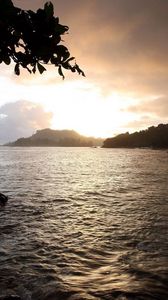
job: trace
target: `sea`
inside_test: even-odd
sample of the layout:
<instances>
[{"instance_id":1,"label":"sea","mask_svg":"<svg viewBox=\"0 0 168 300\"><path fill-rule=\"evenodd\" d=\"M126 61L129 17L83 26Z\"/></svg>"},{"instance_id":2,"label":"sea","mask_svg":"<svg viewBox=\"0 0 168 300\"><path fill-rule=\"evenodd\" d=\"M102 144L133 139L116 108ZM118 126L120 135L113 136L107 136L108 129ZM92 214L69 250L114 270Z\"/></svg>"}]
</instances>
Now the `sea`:
<instances>
[{"instance_id":1,"label":"sea","mask_svg":"<svg viewBox=\"0 0 168 300\"><path fill-rule=\"evenodd\" d=\"M0 208L0 299L47 300L168 300L168 171L168 150L138 149L69 148L37 148L30 148L0 147L0 191L9 197L8 203Z\"/></svg>"}]
</instances>

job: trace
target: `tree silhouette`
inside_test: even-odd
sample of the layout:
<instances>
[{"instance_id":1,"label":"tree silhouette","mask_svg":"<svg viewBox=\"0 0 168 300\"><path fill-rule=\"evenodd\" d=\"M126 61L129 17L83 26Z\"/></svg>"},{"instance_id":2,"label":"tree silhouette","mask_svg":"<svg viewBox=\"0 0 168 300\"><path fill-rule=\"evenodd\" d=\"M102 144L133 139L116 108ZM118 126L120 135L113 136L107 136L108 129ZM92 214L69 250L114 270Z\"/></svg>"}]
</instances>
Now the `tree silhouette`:
<instances>
[{"instance_id":1,"label":"tree silhouette","mask_svg":"<svg viewBox=\"0 0 168 300\"><path fill-rule=\"evenodd\" d=\"M82 75L85 76L84 72L80 68L75 62L75 58L70 56L70 52L64 45L60 44L62 35L68 31L68 26L62 25L59 22L59 18L54 16L54 8L52 3L48 2L45 4L43 9L38 9L36 13L30 10L26 11L14 6L11 0L0 0L0 63L3 62L8 65L13 61L15 64L14 71L16 75L20 75L20 69L21 67L25 69L30 73L36 73L37 69L41 75L47 68L43 66L50 64L58 68L58 74L64 78L63 68Z\"/></svg>"},{"instance_id":2,"label":"tree silhouette","mask_svg":"<svg viewBox=\"0 0 168 300\"><path fill-rule=\"evenodd\" d=\"M127 133L118 135L115 137L106 139L104 142L103 147L106 148L125 148L129 147L133 148L140 147L164 148L168 149L168 124L160 124L156 127L152 126L145 130L143 130L139 132L135 132L131 134Z\"/></svg>"}]
</instances>

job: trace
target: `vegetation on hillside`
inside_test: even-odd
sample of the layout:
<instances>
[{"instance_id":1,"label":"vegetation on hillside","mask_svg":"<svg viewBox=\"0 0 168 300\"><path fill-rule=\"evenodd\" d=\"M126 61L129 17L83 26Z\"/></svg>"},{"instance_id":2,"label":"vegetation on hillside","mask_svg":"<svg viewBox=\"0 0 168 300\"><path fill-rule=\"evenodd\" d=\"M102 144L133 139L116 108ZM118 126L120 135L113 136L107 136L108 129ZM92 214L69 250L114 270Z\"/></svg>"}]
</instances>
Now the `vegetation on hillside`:
<instances>
[{"instance_id":1,"label":"vegetation on hillside","mask_svg":"<svg viewBox=\"0 0 168 300\"><path fill-rule=\"evenodd\" d=\"M130 148L141 147L162 148L168 148L168 124L160 124L156 127L152 126L147 129L148 130L143 130L139 132L135 132L131 134L127 133L122 134L118 135L115 137L106 139L103 144L104 149L105 148Z\"/></svg>"},{"instance_id":2,"label":"vegetation on hillside","mask_svg":"<svg viewBox=\"0 0 168 300\"><path fill-rule=\"evenodd\" d=\"M101 146L103 141L101 140L103 139L98 139L90 137L87 137L83 136L72 130L60 130L44 129L42 130L38 130L35 134L30 137L26 138L20 138L14 142L7 144L9 146L29 147L31 146L38 147L84 147Z\"/></svg>"}]
</instances>

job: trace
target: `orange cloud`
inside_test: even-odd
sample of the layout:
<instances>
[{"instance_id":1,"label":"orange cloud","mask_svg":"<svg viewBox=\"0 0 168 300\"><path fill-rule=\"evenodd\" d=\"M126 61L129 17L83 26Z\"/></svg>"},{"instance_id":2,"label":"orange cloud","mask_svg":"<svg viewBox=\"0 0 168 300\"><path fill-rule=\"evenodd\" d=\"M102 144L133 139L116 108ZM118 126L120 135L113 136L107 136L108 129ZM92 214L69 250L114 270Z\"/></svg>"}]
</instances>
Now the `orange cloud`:
<instances>
[{"instance_id":1,"label":"orange cloud","mask_svg":"<svg viewBox=\"0 0 168 300\"><path fill-rule=\"evenodd\" d=\"M151 118L151 122L158 120L165 120L164 111L167 112L167 103L159 95L163 95L166 100L168 97L168 61L167 57L168 49L168 20L167 16L168 6L168 1L162 0L126 0L91 0L67 0L58 1L52 0L55 7L55 12L60 18L60 22L69 26L69 34L63 37L73 56L77 57L77 61L84 70L87 76L86 81L101 89L103 96L109 95L115 92L126 96L131 95L135 100L136 116L140 118L145 115L156 115L156 119ZM42 77L34 77L26 75L19 78L15 78L15 82L27 84L49 85L60 81L55 71ZM45 4L46 0L28 1L13 0L15 4L26 9L36 9ZM72 74L66 76L66 81L79 79L77 75ZM152 105L151 100L154 95L157 100ZM139 102L142 105L140 109Z\"/></svg>"}]
</instances>

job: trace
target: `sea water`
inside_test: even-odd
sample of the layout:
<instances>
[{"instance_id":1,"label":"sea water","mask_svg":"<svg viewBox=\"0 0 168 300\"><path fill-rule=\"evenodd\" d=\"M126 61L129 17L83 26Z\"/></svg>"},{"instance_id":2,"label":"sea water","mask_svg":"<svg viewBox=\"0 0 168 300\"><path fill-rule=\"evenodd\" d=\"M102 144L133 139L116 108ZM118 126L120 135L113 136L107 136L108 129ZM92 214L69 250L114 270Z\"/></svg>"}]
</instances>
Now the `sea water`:
<instances>
[{"instance_id":1,"label":"sea water","mask_svg":"<svg viewBox=\"0 0 168 300\"><path fill-rule=\"evenodd\" d=\"M0 147L0 191L9 197L7 205L0 207L0 299L10 295L16 295L25 300L88 300L113 299L124 300L128 299L149 300L168 300L167 286L168 222L167 206L168 198L168 150L132 149L71 148L20 148Z\"/></svg>"}]
</instances>

